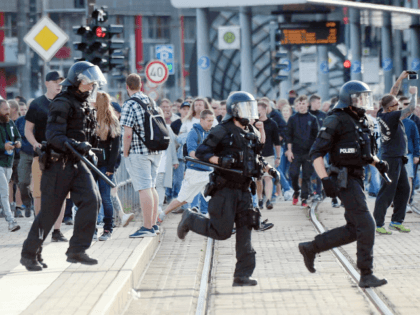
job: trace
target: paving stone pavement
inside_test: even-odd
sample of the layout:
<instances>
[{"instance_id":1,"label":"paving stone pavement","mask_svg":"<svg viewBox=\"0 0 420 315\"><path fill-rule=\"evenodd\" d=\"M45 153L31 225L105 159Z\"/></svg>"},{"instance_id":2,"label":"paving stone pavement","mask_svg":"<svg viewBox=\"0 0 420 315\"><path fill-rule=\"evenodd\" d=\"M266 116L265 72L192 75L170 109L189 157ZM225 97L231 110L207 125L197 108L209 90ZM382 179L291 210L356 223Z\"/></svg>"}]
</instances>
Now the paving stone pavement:
<instances>
[{"instance_id":1,"label":"paving stone pavement","mask_svg":"<svg viewBox=\"0 0 420 315\"><path fill-rule=\"evenodd\" d=\"M420 233L420 215L413 213L407 213L405 220L404 225L412 230L410 233L401 233L394 230L392 235L376 235L374 249L374 271L377 276L387 278L389 284L375 289L379 296L385 296L391 309L397 314L420 314L420 289L418 284L420 283L420 245L419 241ZM331 207L331 202L327 198L318 208L319 218L325 227L329 229L345 224L344 215L344 208L336 209ZM356 242L342 247L355 264L356 261ZM387 212L385 223L385 227L388 228L393 210L390 206ZM373 214L375 202L376 198L367 198L370 212ZM420 196L416 194L415 199L418 203Z\"/></svg>"},{"instance_id":2,"label":"paving stone pavement","mask_svg":"<svg viewBox=\"0 0 420 315\"><path fill-rule=\"evenodd\" d=\"M207 242L207 238L193 233L189 233L184 242L177 237L176 230L181 215L171 214L165 220L162 225L165 231L160 247L157 252L142 280L136 287L139 297L132 300L124 315L131 315L146 314L150 315L159 314L195 314L200 283Z\"/></svg>"},{"instance_id":3,"label":"paving stone pavement","mask_svg":"<svg viewBox=\"0 0 420 315\"><path fill-rule=\"evenodd\" d=\"M297 206L292 206L290 202L278 202L272 210L262 210L263 219L267 218L276 225L273 229L263 232L253 232L252 237L253 246L257 253L257 264L253 275L258 281L258 285L254 287L232 287L233 276L235 261L235 238L233 237L225 241L216 242L215 255L215 264L212 274L208 314L374 314L378 313L362 294L357 285L338 263L335 257L331 252L324 253L317 258L317 271L314 275L307 271L297 247L299 242L311 239L317 234L307 216L307 211Z\"/></svg>"},{"instance_id":4,"label":"paving stone pavement","mask_svg":"<svg viewBox=\"0 0 420 315\"><path fill-rule=\"evenodd\" d=\"M43 250L43 256L48 268L40 272L28 272L19 263L22 244L28 233L32 220L26 218L17 220L21 227L19 231L11 233L7 231L7 225L4 221L0 222L1 275L0 282L0 315L25 314L32 315L36 314L43 315L89 314L102 295L117 276L143 239L131 239L127 237L138 228L138 223L132 223L126 228L115 228L112 239L106 242L95 242L87 252L92 257L98 259L99 264L92 266L67 263L65 253L69 243L51 243L48 237ZM65 237L70 238L73 232L72 226L62 226Z\"/></svg>"}]
</instances>

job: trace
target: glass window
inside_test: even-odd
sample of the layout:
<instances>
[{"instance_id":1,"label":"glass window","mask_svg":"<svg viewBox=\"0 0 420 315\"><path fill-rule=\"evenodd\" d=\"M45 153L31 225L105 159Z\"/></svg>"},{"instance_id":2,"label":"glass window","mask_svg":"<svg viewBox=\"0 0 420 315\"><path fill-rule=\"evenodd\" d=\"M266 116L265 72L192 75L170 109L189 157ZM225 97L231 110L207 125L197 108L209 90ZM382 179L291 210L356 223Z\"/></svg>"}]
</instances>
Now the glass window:
<instances>
[{"instance_id":1,"label":"glass window","mask_svg":"<svg viewBox=\"0 0 420 315\"><path fill-rule=\"evenodd\" d=\"M143 36L147 39L169 39L170 37L170 17L154 16L148 16L143 19Z\"/></svg>"},{"instance_id":2,"label":"glass window","mask_svg":"<svg viewBox=\"0 0 420 315\"><path fill-rule=\"evenodd\" d=\"M5 33L5 37L16 37L18 36L17 31L18 30L17 25L17 13L6 12L5 14L4 12L5 20L4 29Z\"/></svg>"}]
</instances>

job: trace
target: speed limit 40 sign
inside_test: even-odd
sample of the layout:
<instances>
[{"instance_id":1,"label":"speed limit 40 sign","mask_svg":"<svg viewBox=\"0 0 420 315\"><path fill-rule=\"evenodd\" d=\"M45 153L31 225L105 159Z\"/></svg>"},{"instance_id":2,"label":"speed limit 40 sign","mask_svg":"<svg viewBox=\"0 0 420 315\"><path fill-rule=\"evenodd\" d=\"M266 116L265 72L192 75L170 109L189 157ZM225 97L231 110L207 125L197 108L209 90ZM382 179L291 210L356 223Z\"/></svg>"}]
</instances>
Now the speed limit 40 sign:
<instances>
[{"instance_id":1,"label":"speed limit 40 sign","mask_svg":"<svg viewBox=\"0 0 420 315\"><path fill-rule=\"evenodd\" d=\"M167 67L166 64L161 61L157 60L156 60L149 62L146 67L145 72L147 80L153 83L157 84L161 84L165 82L167 80L169 72Z\"/></svg>"}]
</instances>

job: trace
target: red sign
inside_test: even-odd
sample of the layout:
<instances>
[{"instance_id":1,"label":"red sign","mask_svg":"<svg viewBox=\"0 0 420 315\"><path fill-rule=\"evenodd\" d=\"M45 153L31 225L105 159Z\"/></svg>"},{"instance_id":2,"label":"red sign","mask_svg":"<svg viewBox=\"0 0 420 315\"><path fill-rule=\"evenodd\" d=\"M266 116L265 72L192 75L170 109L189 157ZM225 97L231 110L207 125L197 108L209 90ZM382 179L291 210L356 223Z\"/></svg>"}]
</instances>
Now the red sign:
<instances>
[{"instance_id":1,"label":"red sign","mask_svg":"<svg viewBox=\"0 0 420 315\"><path fill-rule=\"evenodd\" d=\"M169 72L166 64L158 60L153 60L155 61L152 61L147 64L145 72L147 80L153 83L157 84L161 84L165 82L168 78Z\"/></svg>"}]
</instances>

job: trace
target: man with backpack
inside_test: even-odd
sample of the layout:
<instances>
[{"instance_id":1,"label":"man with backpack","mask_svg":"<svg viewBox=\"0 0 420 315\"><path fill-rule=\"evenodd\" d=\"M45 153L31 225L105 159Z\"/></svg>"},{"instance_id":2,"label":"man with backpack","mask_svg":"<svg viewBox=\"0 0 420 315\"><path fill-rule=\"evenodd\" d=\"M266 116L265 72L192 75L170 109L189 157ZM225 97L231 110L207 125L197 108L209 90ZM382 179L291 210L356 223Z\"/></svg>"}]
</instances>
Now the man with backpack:
<instances>
[{"instance_id":1,"label":"man with backpack","mask_svg":"<svg viewBox=\"0 0 420 315\"><path fill-rule=\"evenodd\" d=\"M204 190L205 186L209 181L209 176L212 171L211 167L191 162L187 162L185 175L178 197L173 200L164 211L159 214L159 221L163 221L166 215L177 208L187 203L191 203L196 195ZM200 112L200 123L195 123L188 134L186 144L187 154L191 157L195 158L195 151L208 135L213 123L215 116L211 110L206 109Z\"/></svg>"},{"instance_id":2,"label":"man with backpack","mask_svg":"<svg viewBox=\"0 0 420 315\"><path fill-rule=\"evenodd\" d=\"M133 186L135 190L139 191L141 208L143 217L143 226L129 237L131 238L155 237L159 229L156 223L159 202L158 194L155 188L158 168L161 160L162 153L169 145L169 133L162 117L158 114L156 104L141 92L141 79L139 75L135 74L130 74L126 80L126 88L130 99L124 103L121 116L121 121L123 141L123 153L127 170L131 177Z\"/></svg>"}]
</instances>

